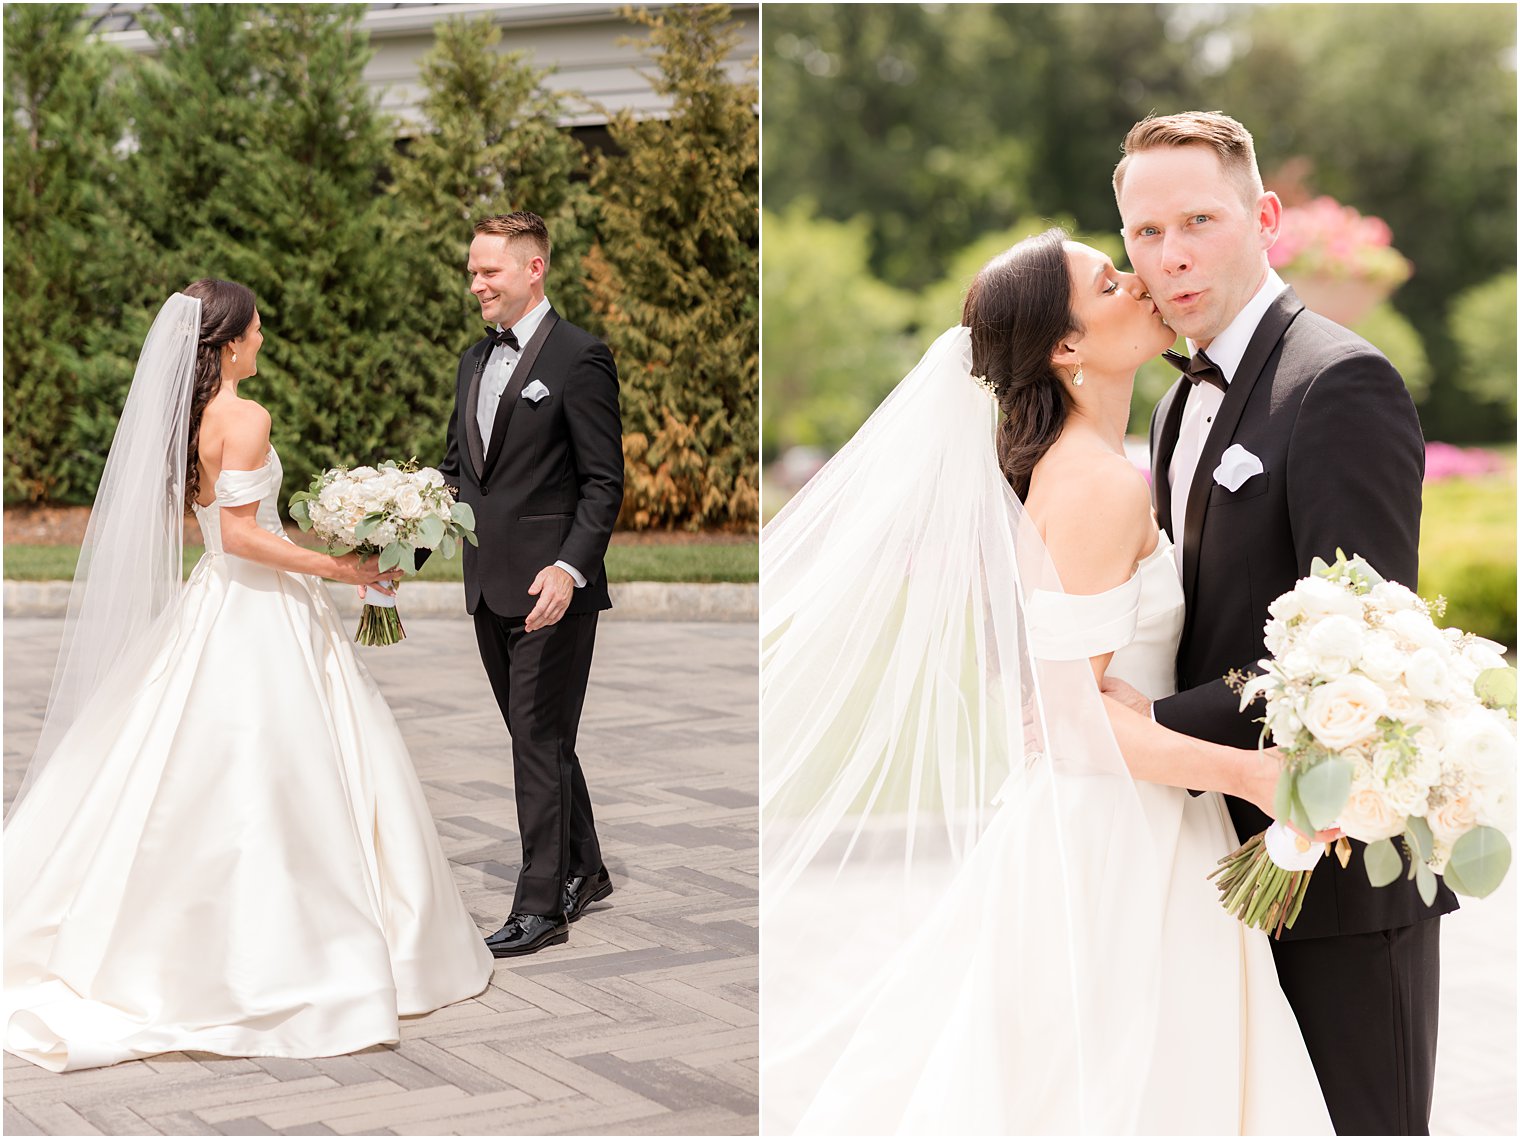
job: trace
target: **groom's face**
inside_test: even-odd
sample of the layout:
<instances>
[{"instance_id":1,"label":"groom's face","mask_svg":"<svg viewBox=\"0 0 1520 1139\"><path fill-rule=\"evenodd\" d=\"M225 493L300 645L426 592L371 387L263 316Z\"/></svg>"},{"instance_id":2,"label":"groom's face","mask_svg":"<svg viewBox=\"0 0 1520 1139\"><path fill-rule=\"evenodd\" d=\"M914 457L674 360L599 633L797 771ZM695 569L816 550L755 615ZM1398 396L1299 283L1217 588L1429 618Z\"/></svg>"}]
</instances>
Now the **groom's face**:
<instances>
[{"instance_id":1,"label":"groom's face","mask_svg":"<svg viewBox=\"0 0 1520 1139\"><path fill-rule=\"evenodd\" d=\"M510 327L531 309L541 294L544 259L531 253L531 247L522 242L511 244L506 237L495 234L479 234L471 242L468 266L472 293L480 304L484 322Z\"/></svg>"},{"instance_id":2,"label":"groom's face","mask_svg":"<svg viewBox=\"0 0 1520 1139\"><path fill-rule=\"evenodd\" d=\"M1224 171L1216 154L1205 146L1159 147L1130 156L1118 200L1126 252L1170 327L1204 348L1227 327L1260 287L1267 272L1266 251L1276 238L1280 207L1274 194L1254 195Z\"/></svg>"}]
</instances>

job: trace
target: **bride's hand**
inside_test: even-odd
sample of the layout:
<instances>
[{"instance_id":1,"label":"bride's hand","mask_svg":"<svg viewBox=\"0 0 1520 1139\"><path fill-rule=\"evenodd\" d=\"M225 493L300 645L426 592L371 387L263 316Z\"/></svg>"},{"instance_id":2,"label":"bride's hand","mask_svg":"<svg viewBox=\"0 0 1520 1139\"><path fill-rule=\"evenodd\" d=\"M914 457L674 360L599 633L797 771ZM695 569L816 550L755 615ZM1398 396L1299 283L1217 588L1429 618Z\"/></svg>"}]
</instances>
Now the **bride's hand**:
<instances>
[{"instance_id":1,"label":"bride's hand","mask_svg":"<svg viewBox=\"0 0 1520 1139\"><path fill-rule=\"evenodd\" d=\"M1251 802L1275 820L1275 796L1277 783L1284 770L1281 748L1275 747L1247 751L1243 793L1238 796ZM1282 824L1302 837L1314 842L1335 842L1343 833L1337 828L1306 834L1286 819L1281 819Z\"/></svg>"},{"instance_id":2,"label":"bride's hand","mask_svg":"<svg viewBox=\"0 0 1520 1139\"><path fill-rule=\"evenodd\" d=\"M346 583L366 587L379 585L392 586L401 575L400 569L391 569L382 573L378 571L378 557L361 558L357 553L349 553L336 558L337 565L332 579Z\"/></svg>"}]
</instances>

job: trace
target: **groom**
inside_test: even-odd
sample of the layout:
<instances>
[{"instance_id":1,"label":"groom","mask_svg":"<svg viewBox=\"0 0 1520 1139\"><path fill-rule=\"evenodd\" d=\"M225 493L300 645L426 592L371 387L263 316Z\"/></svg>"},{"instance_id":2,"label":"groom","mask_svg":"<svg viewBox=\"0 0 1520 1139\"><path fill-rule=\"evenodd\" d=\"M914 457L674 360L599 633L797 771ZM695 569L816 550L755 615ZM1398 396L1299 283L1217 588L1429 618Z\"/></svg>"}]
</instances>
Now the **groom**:
<instances>
[{"instance_id":1,"label":"groom","mask_svg":"<svg viewBox=\"0 0 1520 1139\"><path fill-rule=\"evenodd\" d=\"M456 375L456 397L440 471L475 513L479 549L465 544L463 562L467 609L473 616L481 658L511 737L522 860L510 916L486 942L496 957L519 956L568 939L568 923L613 891L594 828L591 804L575 743L592 657L598 612L611 607L602 560L623 498L623 468L617 370L607 345L558 316L544 295L551 250L545 222L534 213L520 212L484 218L475 225L468 265L472 293L481 305L486 335L462 355Z\"/></svg>"},{"instance_id":2,"label":"groom","mask_svg":"<svg viewBox=\"0 0 1520 1139\"><path fill-rule=\"evenodd\" d=\"M1424 444L1414 406L1397 372L1377 348L1308 309L1267 265L1283 214L1278 197L1262 188L1250 132L1223 113L1192 112L1138 122L1127 135L1113 180L1128 258L1170 326L1188 339L1193 361L1154 411L1150 432L1156 516L1179 550L1187 609L1177 662L1178 692L1154 703L1155 720L1188 735L1238 747L1255 747L1260 727L1223 680L1232 669L1257 671L1268 604L1308 573L1315 556L1334 562L1337 548L1364 557L1387 578L1416 587ZM1338 1134L1426 1134L1431 1106L1437 1026L1439 916L1457 906L1443 883L1433 906L1424 906L1412 881L1371 888L1362 861L1362 843L1355 843L1348 867L1328 857L1316 868L1296 925L1271 943L1282 987L1297 1017ZM1231 489L1214 474L1225 452L1236 445L1259 461L1258 472ZM1271 820L1249 803L1230 797L1228 807L1241 840L1262 831ZM1145 711L1143 696L1116 686L1112 694Z\"/></svg>"}]
</instances>

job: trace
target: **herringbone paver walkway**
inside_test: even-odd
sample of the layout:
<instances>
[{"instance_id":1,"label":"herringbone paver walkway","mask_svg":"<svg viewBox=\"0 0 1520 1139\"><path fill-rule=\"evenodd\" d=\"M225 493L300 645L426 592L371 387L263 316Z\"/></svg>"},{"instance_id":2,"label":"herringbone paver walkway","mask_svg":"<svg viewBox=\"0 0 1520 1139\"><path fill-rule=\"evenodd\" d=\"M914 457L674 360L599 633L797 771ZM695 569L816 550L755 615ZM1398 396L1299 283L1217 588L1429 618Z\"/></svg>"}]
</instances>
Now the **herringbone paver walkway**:
<instances>
[{"instance_id":1,"label":"herringbone paver walkway","mask_svg":"<svg viewBox=\"0 0 1520 1139\"><path fill-rule=\"evenodd\" d=\"M329 1060L235 1059L184 1053L58 1076L6 1055L4 1129L7 1134L753 1134L757 1122L756 636L753 624L602 622L579 743L615 893L574 923L569 943L496 966L491 986L479 997L403 1024L400 1043ZM464 900L484 933L497 928L510 904L518 854L508 741L480 665L468 620L410 620L402 646L361 651L401 721ZM4 622L6 791L8 801L38 735L61 621L9 618Z\"/></svg>"}]
</instances>

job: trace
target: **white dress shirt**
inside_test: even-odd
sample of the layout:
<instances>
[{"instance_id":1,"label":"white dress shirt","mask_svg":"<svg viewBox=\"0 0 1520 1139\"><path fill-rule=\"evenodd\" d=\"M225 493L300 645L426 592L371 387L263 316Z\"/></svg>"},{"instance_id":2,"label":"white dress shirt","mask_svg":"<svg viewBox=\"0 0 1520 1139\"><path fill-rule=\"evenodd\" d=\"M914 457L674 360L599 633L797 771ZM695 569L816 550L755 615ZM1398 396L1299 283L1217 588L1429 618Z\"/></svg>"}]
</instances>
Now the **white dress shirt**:
<instances>
[{"instance_id":1,"label":"white dress shirt","mask_svg":"<svg viewBox=\"0 0 1520 1139\"><path fill-rule=\"evenodd\" d=\"M481 437L483 450L489 450L491 433L502 395L510 382L513 372L522 352L504 344L495 344L490 351L481 380L476 415ZM510 327L520 346L525 346L537 330L551 306L546 296ZM577 569L562 560L554 564L569 574L578 589L586 586L586 579Z\"/></svg>"},{"instance_id":2,"label":"white dress shirt","mask_svg":"<svg viewBox=\"0 0 1520 1139\"><path fill-rule=\"evenodd\" d=\"M1177 442L1168 467L1171 495L1171 514L1175 553L1179 572L1183 569L1185 520L1189 493L1204 445L1224 398L1224 392L1210 383L1188 384L1191 390L1178 393L1186 399ZM1233 381L1250 341L1266 311L1287 286L1270 267L1263 284L1230 324L1205 349L1208 357L1220 370L1227 384ZM1190 354L1198 351L1195 342L1188 340Z\"/></svg>"}]
</instances>

